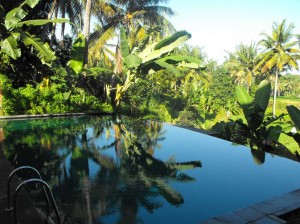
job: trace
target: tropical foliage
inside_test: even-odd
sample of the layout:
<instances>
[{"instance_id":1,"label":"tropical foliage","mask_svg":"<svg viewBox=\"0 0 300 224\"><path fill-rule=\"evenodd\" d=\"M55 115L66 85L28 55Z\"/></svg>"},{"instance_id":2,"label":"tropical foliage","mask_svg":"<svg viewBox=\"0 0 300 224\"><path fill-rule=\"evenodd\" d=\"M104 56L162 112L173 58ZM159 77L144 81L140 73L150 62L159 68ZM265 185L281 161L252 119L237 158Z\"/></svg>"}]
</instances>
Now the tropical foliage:
<instances>
[{"instance_id":1,"label":"tropical foliage","mask_svg":"<svg viewBox=\"0 0 300 224\"><path fill-rule=\"evenodd\" d=\"M223 124L220 136L244 144L249 144L252 148L283 147L281 140L283 132L298 143L298 133L291 132L292 127L297 128L297 115L295 120L295 111L299 108L300 84L299 76L291 74L291 68L298 68L299 56L299 36L293 34L294 25L286 22L274 23L271 35L262 33L262 40L255 44L239 44L234 51L229 53L224 63L220 64L207 57L202 47L192 46L187 43L192 35L186 31L176 31L168 19L174 15L174 11L166 5L166 1L107 1L21 0L0 2L0 98L1 114L7 115L16 114L30 114L80 112L108 112L170 122L176 124L209 130L218 122ZM268 116L273 105L273 117ZM70 36L63 36L70 29ZM278 114L285 113L276 117L275 106ZM269 96L274 96L274 100L269 100ZM255 94L254 100L250 97ZM288 121L283 123L282 118Z\"/></svg>"},{"instance_id":2,"label":"tropical foliage","mask_svg":"<svg viewBox=\"0 0 300 224\"><path fill-rule=\"evenodd\" d=\"M273 106L273 116L275 116L276 101L278 84L278 79L279 73L287 69L293 68L298 69L298 65L296 61L300 59L300 50L296 46L298 45L298 41L292 40L294 36L292 32L294 28L293 24L286 25L286 21L284 19L281 24L274 23L273 28L272 34L271 36L265 33L262 34L264 38L258 43L265 48L264 52L259 56L259 62L256 66L256 69L260 69L264 73L268 71L271 75L275 73L274 95Z\"/></svg>"}]
</instances>

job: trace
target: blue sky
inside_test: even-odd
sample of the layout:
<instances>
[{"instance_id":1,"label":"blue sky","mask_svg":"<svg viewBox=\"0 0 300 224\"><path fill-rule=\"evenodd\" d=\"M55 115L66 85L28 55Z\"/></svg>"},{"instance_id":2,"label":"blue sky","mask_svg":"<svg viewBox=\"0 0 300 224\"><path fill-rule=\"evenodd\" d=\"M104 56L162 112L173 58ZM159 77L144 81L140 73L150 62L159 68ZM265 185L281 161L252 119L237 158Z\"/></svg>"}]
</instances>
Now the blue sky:
<instances>
[{"instance_id":1,"label":"blue sky","mask_svg":"<svg viewBox=\"0 0 300 224\"><path fill-rule=\"evenodd\" d=\"M192 37L188 43L192 45L196 45L203 48L208 57L216 60L220 63L224 62L224 57L228 55L225 51L234 52L236 46L241 43L248 44L252 42L258 42L261 38L260 34L264 32L271 34L273 22L281 23L285 18L288 23L294 23L295 26L294 33L300 34L300 0L169 0L167 6L171 7L178 14L170 19L177 30L185 30L191 33Z\"/></svg>"}]
</instances>

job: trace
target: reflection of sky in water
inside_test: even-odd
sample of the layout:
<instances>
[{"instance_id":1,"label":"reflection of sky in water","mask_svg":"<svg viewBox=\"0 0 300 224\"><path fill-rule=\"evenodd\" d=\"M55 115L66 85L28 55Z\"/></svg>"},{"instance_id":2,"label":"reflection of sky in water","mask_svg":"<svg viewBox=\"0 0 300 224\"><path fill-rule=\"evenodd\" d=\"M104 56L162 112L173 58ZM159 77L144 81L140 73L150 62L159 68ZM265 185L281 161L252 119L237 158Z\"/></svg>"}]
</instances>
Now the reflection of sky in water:
<instances>
[{"instance_id":1,"label":"reflection of sky in water","mask_svg":"<svg viewBox=\"0 0 300 224\"><path fill-rule=\"evenodd\" d=\"M197 223L208 218L248 206L270 198L296 189L300 187L300 183L299 172L300 164L290 160L269 154L266 154L265 161L262 165L257 165L254 161L250 149L244 146L237 146L229 142L196 132L164 124L163 128L165 140L157 142L161 147L155 149L153 156L159 160L166 161L186 162L191 161L200 160L202 164L201 168L179 171L196 179L191 182L180 182L171 178L165 179L168 185L178 192L184 198L184 203L176 206L169 203L161 196L157 196L150 195L157 193L158 189L154 187L150 188L148 197L153 201L164 206L156 209L151 213L139 204L137 215L143 223ZM87 125L87 141L89 150L96 150L100 154L106 158L110 158L120 168L114 145L115 139L113 127L109 129L110 134L107 138L105 128L100 136L95 139L93 127ZM102 184L104 180L99 180L98 176L103 167L90 158L87 158L89 174L91 185ZM120 216L119 204L115 204L108 210L106 215L101 217L94 217L101 223L116 223ZM72 162L72 150L62 147L57 152L58 155L65 157L64 161L66 168L66 174L69 178ZM81 134L77 134L76 145L82 148L81 138ZM118 183L120 186L116 190L123 189L121 178ZM63 177L59 180L63 185ZM96 190L101 188L101 186L96 186ZM99 198L93 198L94 203ZM106 149L102 149L107 146L112 146ZM61 169L64 164L60 164Z\"/></svg>"},{"instance_id":2,"label":"reflection of sky in water","mask_svg":"<svg viewBox=\"0 0 300 224\"><path fill-rule=\"evenodd\" d=\"M166 159L174 155L176 161L181 161L200 160L203 168L184 171L186 174L196 178L197 181L188 183L172 182L173 187L182 194L185 202L179 209L172 207L166 209L156 210L155 213L161 213L161 215L169 213L177 223L191 223L224 213L229 212L296 189L300 187L300 181L298 172L300 164L290 160L269 154L266 154L265 163L261 165L254 164L250 149L244 146L234 146L229 142L188 130L176 128L168 125L163 125L166 131L166 139L163 143L163 147L155 152L155 157ZM154 221L155 216L145 213L146 219Z\"/></svg>"}]
</instances>

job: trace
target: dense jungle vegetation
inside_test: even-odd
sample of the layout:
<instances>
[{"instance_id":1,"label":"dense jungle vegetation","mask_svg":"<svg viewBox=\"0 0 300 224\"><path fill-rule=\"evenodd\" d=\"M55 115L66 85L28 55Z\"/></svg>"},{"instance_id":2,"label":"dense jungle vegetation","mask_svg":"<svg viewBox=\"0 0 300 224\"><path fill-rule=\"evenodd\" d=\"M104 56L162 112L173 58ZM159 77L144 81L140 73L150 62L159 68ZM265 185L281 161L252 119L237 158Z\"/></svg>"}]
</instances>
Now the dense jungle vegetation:
<instances>
[{"instance_id":1,"label":"dense jungle vegetation","mask_svg":"<svg viewBox=\"0 0 300 224\"><path fill-rule=\"evenodd\" d=\"M171 7L165 6L163 0L108 1L22 0L7 1L0 0L0 115L33 114L47 114L73 112L108 112L122 114L147 119L156 120L218 132L220 137L256 148L282 148L287 147L296 154L300 143L299 136L300 76L291 74L292 69L299 69L298 64L300 57L300 35L293 33L294 25L283 21L274 22L272 33L261 34L261 41L248 45L241 43L234 52L229 53L224 63L220 65L213 59L208 58L200 47L190 45L185 42L192 37L188 31L176 31L169 19L175 14ZM66 25L71 26L72 36L65 35ZM96 21L96 25L91 29L91 18ZM58 24L61 24L60 35L57 31Z\"/></svg>"}]
</instances>

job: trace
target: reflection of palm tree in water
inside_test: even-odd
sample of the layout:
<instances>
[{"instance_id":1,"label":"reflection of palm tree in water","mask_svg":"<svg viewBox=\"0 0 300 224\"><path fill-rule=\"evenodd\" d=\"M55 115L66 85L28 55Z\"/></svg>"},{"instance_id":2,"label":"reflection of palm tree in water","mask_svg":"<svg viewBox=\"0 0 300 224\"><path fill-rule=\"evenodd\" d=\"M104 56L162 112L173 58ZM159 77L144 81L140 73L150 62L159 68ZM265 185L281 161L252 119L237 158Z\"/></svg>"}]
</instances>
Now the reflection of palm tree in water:
<instances>
[{"instance_id":1,"label":"reflection of palm tree in water","mask_svg":"<svg viewBox=\"0 0 300 224\"><path fill-rule=\"evenodd\" d=\"M181 195L167 184L167 180L170 178L180 181L191 181L193 178L177 171L181 168L191 168L200 167L201 165L200 161L194 161L183 163L165 163L153 157L154 148L156 147L159 140L163 140L162 134L162 124L154 122L148 122L146 130L149 130L143 136L138 138L127 130L123 124L122 129L122 139L124 143L122 147L121 170L123 174L121 177L122 183L125 185L120 196L121 209L121 215L119 223L123 223L130 219L130 223L135 223L137 220L137 213L139 204L151 212L162 205L162 204L152 200L158 196L162 196L167 201L171 204L176 205L181 205L184 201ZM142 140L143 142L141 142L137 140Z\"/></svg>"},{"instance_id":2,"label":"reflection of palm tree in water","mask_svg":"<svg viewBox=\"0 0 300 224\"><path fill-rule=\"evenodd\" d=\"M147 149L148 153L151 155L153 155L155 150L155 148L159 148L160 146L157 141L161 141L165 139L163 136L163 135L165 132L166 131L162 131L163 125L162 123L151 121L150 120L147 124L147 129L146 127L144 136L141 137L141 141L139 142L142 142L145 149Z\"/></svg>"},{"instance_id":3,"label":"reflection of palm tree in water","mask_svg":"<svg viewBox=\"0 0 300 224\"><path fill-rule=\"evenodd\" d=\"M158 142L164 139L162 129L162 124L151 122L145 123L138 128L142 131L135 135L133 134L136 127L133 123L126 124L119 122L110 122L102 118L90 121L86 124L81 123L76 126L65 128L61 127L59 133L55 132L51 140L55 139L59 140L59 145L55 142L51 142L52 149L43 151L51 154L46 157L39 157L34 159L42 164L55 157L55 166L45 179L47 182L56 177L56 181L51 184L59 206L62 210L66 223L75 221L87 223L98 222L101 218L107 214L116 214L116 210L120 210L120 223L128 223L137 221L137 215L140 207L144 207L150 212L157 208L162 206L162 203L157 201L159 197L163 198L171 204L178 205L183 203L183 199L181 195L169 186L167 181L171 178L178 181L188 181L193 179L177 171L184 165L189 168L200 167L200 162L181 164L163 162L153 157L154 149L159 147ZM108 133L113 127L115 134L115 142L102 146L97 145L102 136ZM99 170L91 183L90 169L91 161L98 164ZM105 150L115 147L116 156L120 162L114 160L114 156L104 153ZM19 134L20 138L26 137L26 134ZM13 132L10 138L13 142L14 136ZM109 134L105 137L108 139L113 136ZM60 153L63 154L61 158L57 158ZM36 168L43 169L42 165ZM59 153L59 148L64 149ZM37 143L39 138L37 137L31 139L37 139ZM142 132L146 129L146 133Z\"/></svg>"}]
</instances>

